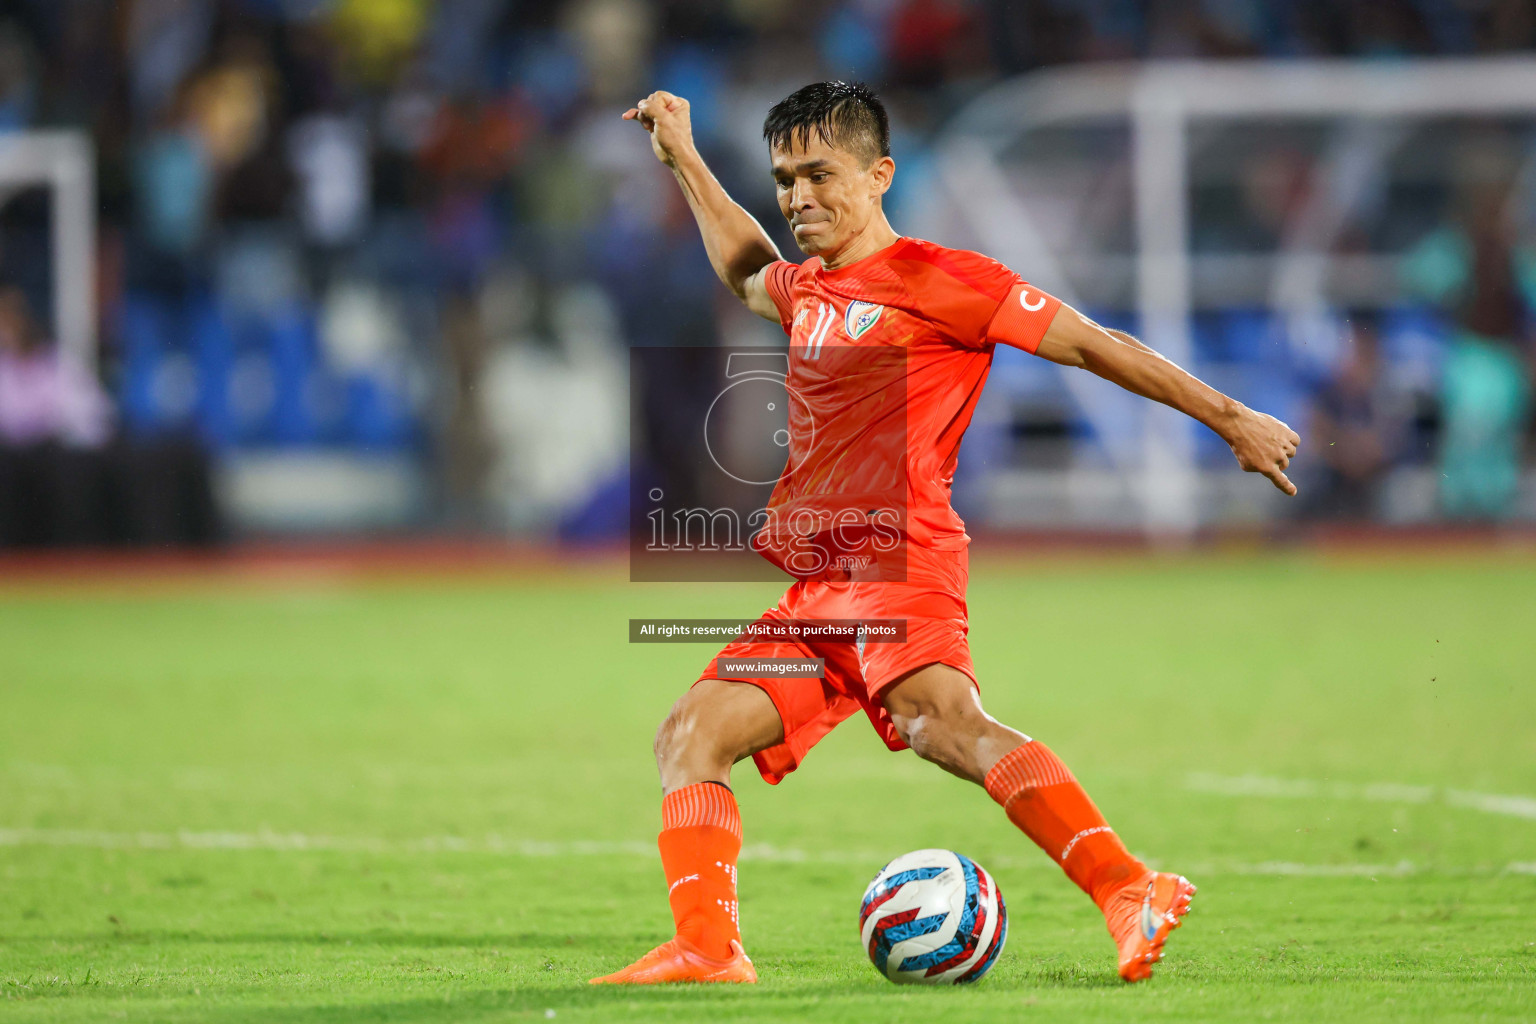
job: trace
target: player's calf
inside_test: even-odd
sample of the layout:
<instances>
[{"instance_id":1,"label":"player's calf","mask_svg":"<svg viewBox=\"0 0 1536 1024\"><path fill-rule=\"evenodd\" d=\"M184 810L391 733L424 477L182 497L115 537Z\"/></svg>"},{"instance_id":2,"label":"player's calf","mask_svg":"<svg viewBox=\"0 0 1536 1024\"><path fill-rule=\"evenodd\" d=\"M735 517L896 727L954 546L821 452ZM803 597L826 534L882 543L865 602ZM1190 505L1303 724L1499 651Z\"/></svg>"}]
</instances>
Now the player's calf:
<instances>
[{"instance_id":1,"label":"player's calf","mask_svg":"<svg viewBox=\"0 0 1536 1024\"><path fill-rule=\"evenodd\" d=\"M1015 825L1052 858L1101 910L1119 951L1119 974L1129 982L1148 978L1167 938L1189 908L1195 887L1178 875L1154 873L1132 856L1065 764L1046 746L986 716L968 676L947 666L936 665L918 671L891 688L885 702L901 736L919 755L960 776L982 784Z\"/></svg>"},{"instance_id":2,"label":"player's calf","mask_svg":"<svg viewBox=\"0 0 1536 1024\"><path fill-rule=\"evenodd\" d=\"M745 683L704 679L677 701L658 729L654 747L663 786L663 826L658 842L677 934L630 966L593 983L650 984L684 981L705 982L753 982L757 976L740 943L737 897L737 861L742 841L739 810L728 784L733 762L781 741L784 732L775 706L761 689Z\"/></svg>"}]
</instances>

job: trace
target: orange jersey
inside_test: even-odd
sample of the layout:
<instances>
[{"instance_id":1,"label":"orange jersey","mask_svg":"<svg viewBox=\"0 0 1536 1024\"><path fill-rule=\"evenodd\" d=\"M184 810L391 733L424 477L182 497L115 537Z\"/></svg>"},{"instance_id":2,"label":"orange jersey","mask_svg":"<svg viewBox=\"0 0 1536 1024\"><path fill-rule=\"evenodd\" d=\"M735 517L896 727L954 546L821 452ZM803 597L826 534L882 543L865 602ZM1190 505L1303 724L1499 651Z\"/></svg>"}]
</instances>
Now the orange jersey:
<instances>
[{"instance_id":1,"label":"orange jersey","mask_svg":"<svg viewBox=\"0 0 1536 1024\"><path fill-rule=\"evenodd\" d=\"M783 260L770 265L764 279L790 340L789 461L768 504L769 521L755 542L761 552L797 576L833 580L931 578L969 543L963 522L949 502L959 447L987 377L996 343L1010 344L1034 353L1059 308L1060 301L1030 285L1005 265L975 252L945 248L923 240L902 238L888 248L830 272L814 257L797 266ZM797 564L780 538L830 529L842 521L871 537L900 537L904 565L897 576L828 572L824 565Z\"/></svg>"}]
</instances>

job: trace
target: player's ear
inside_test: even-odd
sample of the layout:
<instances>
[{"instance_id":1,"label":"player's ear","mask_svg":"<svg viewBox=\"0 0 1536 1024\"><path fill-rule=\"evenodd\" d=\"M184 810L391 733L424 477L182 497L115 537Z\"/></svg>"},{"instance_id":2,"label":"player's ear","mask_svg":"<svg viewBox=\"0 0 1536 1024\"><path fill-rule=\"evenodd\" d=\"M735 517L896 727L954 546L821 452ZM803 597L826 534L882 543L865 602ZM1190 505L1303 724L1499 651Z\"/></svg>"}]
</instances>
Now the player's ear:
<instances>
[{"instance_id":1,"label":"player's ear","mask_svg":"<svg viewBox=\"0 0 1536 1024\"><path fill-rule=\"evenodd\" d=\"M870 168L876 195L883 195L891 186L895 170L894 160L889 156L882 156L875 161Z\"/></svg>"}]
</instances>

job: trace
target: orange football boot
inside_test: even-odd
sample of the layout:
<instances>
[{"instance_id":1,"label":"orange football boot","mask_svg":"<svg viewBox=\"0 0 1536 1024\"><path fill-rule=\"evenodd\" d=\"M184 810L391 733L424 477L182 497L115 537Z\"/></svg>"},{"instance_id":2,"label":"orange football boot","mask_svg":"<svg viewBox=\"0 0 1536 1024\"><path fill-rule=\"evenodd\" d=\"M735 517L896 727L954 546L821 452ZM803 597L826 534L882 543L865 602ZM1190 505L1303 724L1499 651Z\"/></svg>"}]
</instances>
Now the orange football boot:
<instances>
[{"instance_id":1,"label":"orange football boot","mask_svg":"<svg viewBox=\"0 0 1536 1024\"><path fill-rule=\"evenodd\" d=\"M1169 934L1181 924L1197 888L1181 875L1149 872L1126 885L1109 898L1104 908L1107 927L1119 950L1119 975L1127 982L1141 981L1151 977L1153 964L1162 958L1164 944Z\"/></svg>"},{"instance_id":2,"label":"orange football boot","mask_svg":"<svg viewBox=\"0 0 1536 1024\"><path fill-rule=\"evenodd\" d=\"M716 983L756 983L758 979L754 968L738 940L731 940L732 955L725 959L709 958L678 935L651 951L634 963L610 975L591 979L589 984L655 984L681 982Z\"/></svg>"}]
</instances>

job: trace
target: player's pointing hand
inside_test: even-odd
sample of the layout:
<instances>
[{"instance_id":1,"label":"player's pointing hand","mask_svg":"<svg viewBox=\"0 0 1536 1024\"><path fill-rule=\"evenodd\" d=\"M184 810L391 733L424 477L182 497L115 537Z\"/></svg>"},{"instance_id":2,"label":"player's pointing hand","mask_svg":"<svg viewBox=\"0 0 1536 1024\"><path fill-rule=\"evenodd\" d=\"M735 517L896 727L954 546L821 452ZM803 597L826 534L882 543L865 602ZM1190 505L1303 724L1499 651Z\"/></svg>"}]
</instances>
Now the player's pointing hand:
<instances>
[{"instance_id":1,"label":"player's pointing hand","mask_svg":"<svg viewBox=\"0 0 1536 1024\"><path fill-rule=\"evenodd\" d=\"M660 161L670 167L675 166L678 157L693 145L688 101L669 92L657 90L621 115L624 119L636 120L650 133L653 150Z\"/></svg>"},{"instance_id":2,"label":"player's pointing hand","mask_svg":"<svg viewBox=\"0 0 1536 1024\"><path fill-rule=\"evenodd\" d=\"M1299 435L1286 424L1275 417L1241 406L1225 436L1243 471L1260 473L1272 481L1277 488L1288 495L1296 495L1297 489L1284 472L1298 448L1300 441Z\"/></svg>"}]
</instances>

